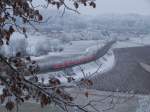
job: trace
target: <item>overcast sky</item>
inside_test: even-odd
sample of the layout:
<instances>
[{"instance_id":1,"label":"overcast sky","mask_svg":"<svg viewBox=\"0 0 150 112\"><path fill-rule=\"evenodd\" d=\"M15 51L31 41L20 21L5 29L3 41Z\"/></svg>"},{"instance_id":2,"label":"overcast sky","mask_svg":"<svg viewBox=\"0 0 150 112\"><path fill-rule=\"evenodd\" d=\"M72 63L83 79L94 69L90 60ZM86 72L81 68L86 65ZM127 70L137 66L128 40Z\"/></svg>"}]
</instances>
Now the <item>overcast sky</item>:
<instances>
[{"instance_id":1,"label":"overcast sky","mask_svg":"<svg viewBox=\"0 0 150 112\"><path fill-rule=\"evenodd\" d=\"M89 9L85 8L82 8L80 9L82 13L97 15L98 14L113 13L122 13L120 14L124 13L122 14L131 13L135 13L139 14L150 15L150 0L96 0L97 6L97 8L96 9L88 8Z\"/></svg>"},{"instance_id":2,"label":"overcast sky","mask_svg":"<svg viewBox=\"0 0 150 112\"><path fill-rule=\"evenodd\" d=\"M120 14L134 13L139 14L150 15L150 0L96 0L97 6L97 8L96 9L84 7L80 7L79 10L84 16L84 14L87 15L95 15L104 14L111 13L115 14L122 13ZM35 4L37 4L42 3L38 1L40 0L34 0L36 1Z\"/></svg>"}]
</instances>

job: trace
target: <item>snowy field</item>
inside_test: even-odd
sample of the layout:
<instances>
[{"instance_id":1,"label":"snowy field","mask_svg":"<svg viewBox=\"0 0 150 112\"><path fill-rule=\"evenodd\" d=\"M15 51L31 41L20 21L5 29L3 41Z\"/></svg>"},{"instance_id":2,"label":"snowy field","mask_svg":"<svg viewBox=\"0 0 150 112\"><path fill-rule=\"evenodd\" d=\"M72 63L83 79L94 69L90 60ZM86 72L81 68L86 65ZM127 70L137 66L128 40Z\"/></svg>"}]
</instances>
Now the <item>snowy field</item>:
<instances>
[{"instance_id":1,"label":"snowy field","mask_svg":"<svg viewBox=\"0 0 150 112\"><path fill-rule=\"evenodd\" d=\"M112 50L111 52L110 50L110 55L106 54L103 58L100 58L97 62L93 62L86 64L82 65L79 67L74 67L73 70L76 75L72 77L74 77L77 80L83 77L84 77L83 72L82 74L81 67L84 71L84 73L88 78L90 75L92 76L98 73L101 74L108 71L113 68L113 67L115 64L115 57ZM61 58L59 61L62 59L68 59L69 57L74 58L83 54L88 54L92 52L90 51L94 51L102 46L105 42L103 41L72 41L72 45L70 46L69 44L65 45L67 46L65 50L64 48L64 51L60 53L46 55L51 57L51 55L55 57L54 58L58 56ZM150 45L150 39L147 37L143 38L132 38L126 41L116 41L118 42L114 45L113 45L112 49L119 48L133 47L142 46ZM56 77L60 79L62 82L66 82L67 81L66 74L65 75L63 71L59 71L61 72L53 72L46 74L40 74L39 78L45 77L46 81L45 82L49 81L48 80L48 77L52 75L52 74ZM45 56L45 57L42 58L47 60L51 58ZM64 53L67 58L63 57L64 55L61 55ZM41 58L37 57L39 60L43 60ZM100 67L98 66L101 66L100 69L98 69ZM97 72L97 68L98 70ZM76 55L77 54L79 55ZM61 75L62 74L64 75Z\"/></svg>"},{"instance_id":2,"label":"snowy field","mask_svg":"<svg viewBox=\"0 0 150 112\"><path fill-rule=\"evenodd\" d=\"M150 45L150 35L140 38L132 38L134 37L127 39L129 40L122 41L118 41L117 44L114 45L114 48L124 48L131 47L142 46L146 46Z\"/></svg>"},{"instance_id":3,"label":"snowy field","mask_svg":"<svg viewBox=\"0 0 150 112\"><path fill-rule=\"evenodd\" d=\"M107 54L102 58L99 59L94 62L91 62L86 64L80 65L80 68L79 66L71 68L74 74L75 75L71 75L71 77L72 77L77 81L82 78L85 77L91 77L97 74L98 73L102 73L106 72L111 69L112 69L112 68L115 64L115 56L114 56L112 51L108 51L110 52L109 55ZM67 83L67 77L68 77L64 71L60 71L56 72L52 72L44 74L39 74L38 77L40 79L44 78L45 80L44 84L45 83L48 83L49 77L53 76L54 77L58 78L63 83ZM81 71L83 70L83 72ZM81 69L82 67L82 70Z\"/></svg>"},{"instance_id":4,"label":"snowy field","mask_svg":"<svg viewBox=\"0 0 150 112\"><path fill-rule=\"evenodd\" d=\"M5 45L1 48L1 52L5 54L5 55L12 56L16 54L16 52L22 51L23 52L27 55L31 55L32 60L38 61L36 62L41 65L45 65L49 66L50 64L62 62L69 59L74 60L72 59L80 58L80 56L87 56L93 53L104 45L105 45L106 41L107 40L89 40L71 41L67 43L61 43L61 41L57 39L53 39L49 37L44 36L40 34L37 34L33 35L29 34L28 38L26 40L23 35L18 33L14 33L10 40L10 44L9 46ZM112 69L115 64L115 57L112 50L110 50L109 53L95 62L91 62L80 66L80 67L76 67L72 68L73 72L77 75L72 76L77 80L83 77L83 72L82 74L81 68L84 70L86 76L92 75L98 73L100 74L110 70L111 69ZM150 45L150 40L149 36L145 36L147 37L139 38L133 38L133 37L126 40L120 41L116 41L118 42L113 45L112 49L119 48L133 47L140 46ZM47 83L48 77L52 75L52 73L55 77L59 77L59 78L62 82L66 81L66 75L63 70L58 72L51 72L44 74L39 74L39 78L45 77ZM55 50L60 48L64 49L60 52L56 51L58 50ZM59 74L63 74L62 76Z\"/></svg>"},{"instance_id":5,"label":"snowy field","mask_svg":"<svg viewBox=\"0 0 150 112\"><path fill-rule=\"evenodd\" d=\"M13 55L17 52L21 50L24 50L28 55L32 55L32 59L37 61L39 63L51 63L58 62L69 59L73 59L79 56L83 55L87 55L91 54L97 50L97 49L102 47L106 42L107 41L102 40L96 41L98 40L89 40L83 41L85 40L77 41L72 41L68 43L62 45L60 41L56 39L52 40L50 38L46 37L43 39L42 35L34 36L33 35L34 39L30 36L26 39L23 38L25 37L19 34L15 34L11 39L10 44L10 46L3 46L1 52L9 56ZM82 66L73 67L72 70L75 74L70 77L72 77L77 81L82 78L86 76L87 77L91 77L98 74L101 74L110 70L115 66L115 57L113 51L113 49L118 48L134 47L139 46L143 46L150 45L150 39L148 35L147 37L141 38L130 38L129 40L119 41L118 40L112 48L105 56L97 60L96 61L81 65ZM125 102L119 109L125 108L129 108L129 111L125 111L117 110L117 112L149 112L150 98L149 96L138 96L138 100L137 97L134 97L133 100L131 99L132 104L128 104L128 102ZM67 77L68 77L64 71L59 71L57 72L51 72L44 74L38 74L38 78L40 79L44 78L45 79L44 83L48 83L49 77L53 77L52 76L56 77L61 80L62 84L67 82ZM58 49L63 47L63 51L59 52L54 52L55 47ZM81 71L81 67L83 69L84 73ZM103 97L107 95L107 91ZM126 98L130 95L126 94ZM111 112L115 112L112 110L108 111ZM0 87L2 91L2 89L4 87ZM100 92L101 95L104 92ZM1 94L3 92L1 91L0 91ZM40 51L44 51L44 53L42 52ZM18 43L21 42L21 44ZM15 43L17 42L18 44Z\"/></svg>"}]
</instances>

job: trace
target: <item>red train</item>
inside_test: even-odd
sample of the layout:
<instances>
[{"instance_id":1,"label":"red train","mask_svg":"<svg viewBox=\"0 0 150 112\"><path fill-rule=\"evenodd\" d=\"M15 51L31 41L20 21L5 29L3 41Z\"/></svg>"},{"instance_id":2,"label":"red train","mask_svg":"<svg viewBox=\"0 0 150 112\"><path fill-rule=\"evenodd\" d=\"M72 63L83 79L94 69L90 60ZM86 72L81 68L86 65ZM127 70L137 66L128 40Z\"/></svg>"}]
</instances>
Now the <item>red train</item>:
<instances>
[{"instance_id":1,"label":"red train","mask_svg":"<svg viewBox=\"0 0 150 112\"><path fill-rule=\"evenodd\" d=\"M91 56L85 57L80 59L74 60L68 60L62 63L52 65L53 70L54 69L58 69L65 68L76 65L83 63L81 64L85 63L95 60L95 56L93 55Z\"/></svg>"},{"instance_id":2,"label":"red train","mask_svg":"<svg viewBox=\"0 0 150 112\"><path fill-rule=\"evenodd\" d=\"M52 71L62 70L66 68L72 67L83 64L88 63L95 60L99 59L99 58L104 56L108 51L111 47L116 41L111 41L109 42L103 46L103 47L96 51L96 53L92 53L94 54L87 56L83 56L79 58L81 59L67 60L65 62L52 64L48 66L47 65L45 66L41 65L43 66L40 66L40 70L41 68L40 72L45 73L43 72Z\"/></svg>"}]
</instances>

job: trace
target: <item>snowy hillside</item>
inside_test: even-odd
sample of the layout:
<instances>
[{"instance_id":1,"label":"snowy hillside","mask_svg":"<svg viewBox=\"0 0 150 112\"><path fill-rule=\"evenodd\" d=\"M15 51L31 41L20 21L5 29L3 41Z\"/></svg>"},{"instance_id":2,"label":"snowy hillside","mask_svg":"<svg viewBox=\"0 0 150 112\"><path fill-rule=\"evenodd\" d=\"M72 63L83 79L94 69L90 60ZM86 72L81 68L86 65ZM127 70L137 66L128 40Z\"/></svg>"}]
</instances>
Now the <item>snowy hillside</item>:
<instances>
[{"instance_id":1,"label":"snowy hillside","mask_svg":"<svg viewBox=\"0 0 150 112\"><path fill-rule=\"evenodd\" d=\"M111 38L120 37L124 38L133 37L141 37L146 35L150 33L150 16L136 15L138 14L114 15L113 14L107 15L101 15L89 18L88 16L78 15L76 14L66 13L65 16L61 17L61 12L56 14L56 13L52 14L49 18L49 20L44 23L40 24L35 24L35 26L41 30L39 31L53 38L58 38L64 40L89 40L105 38ZM47 13L46 18L48 18L48 14ZM46 12L42 14L45 15ZM51 12L50 10L49 13Z\"/></svg>"}]
</instances>

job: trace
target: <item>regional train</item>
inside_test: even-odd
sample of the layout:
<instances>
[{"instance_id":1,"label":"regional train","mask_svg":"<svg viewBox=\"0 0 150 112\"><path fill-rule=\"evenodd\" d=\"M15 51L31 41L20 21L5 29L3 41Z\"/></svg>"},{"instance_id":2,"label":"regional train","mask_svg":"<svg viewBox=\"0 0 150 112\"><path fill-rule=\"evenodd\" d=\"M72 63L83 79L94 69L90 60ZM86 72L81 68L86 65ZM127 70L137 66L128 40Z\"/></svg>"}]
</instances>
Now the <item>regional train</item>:
<instances>
[{"instance_id":1,"label":"regional train","mask_svg":"<svg viewBox=\"0 0 150 112\"><path fill-rule=\"evenodd\" d=\"M117 40L113 40L108 42L104 45L104 46L99 49L94 53L87 56L83 56L78 59L74 59L74 60L69 59L65 61L58 63L56 63L48 65L47 64L44 66L40 66L40 65L39 63L40 71L41 73L53 71L65 70L63 69L69 68L83 64L90 63L88 62L94 61L100 58L101 57L103 57L108 51L111 47L116 41Z\"/></svg>"}]
</instances>

